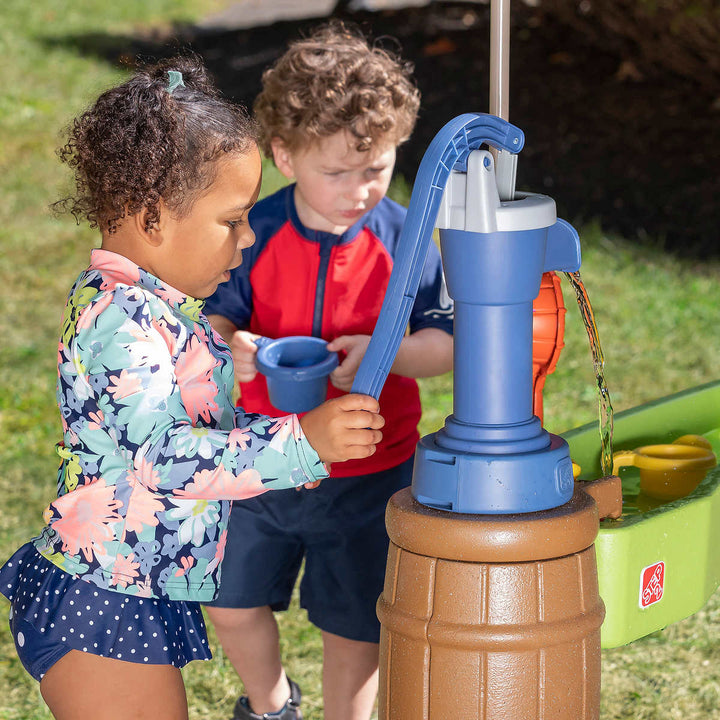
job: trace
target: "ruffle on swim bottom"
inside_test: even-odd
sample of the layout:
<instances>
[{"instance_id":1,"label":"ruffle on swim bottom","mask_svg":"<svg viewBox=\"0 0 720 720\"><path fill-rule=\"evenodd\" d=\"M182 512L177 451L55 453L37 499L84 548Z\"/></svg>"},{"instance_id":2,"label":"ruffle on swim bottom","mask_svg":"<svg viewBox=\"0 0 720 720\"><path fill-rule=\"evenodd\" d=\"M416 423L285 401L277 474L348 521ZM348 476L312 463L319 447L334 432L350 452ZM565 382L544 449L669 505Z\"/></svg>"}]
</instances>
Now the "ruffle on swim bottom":
<instances>
[{"instance_id":1,"label":"ruffle on swim bottom","mask_svg":"<svg viewBox=\"0 0 720 720\"><path fill-rule=\"evenodd\" d=\"M30 623L51 642L65 643L73 649L120 660L152 664L168 664L180 668L192 660L205 660L211 658L204 621L199 603L135 597L97 587L86 581L77 579L54 565L38 553L31 542L19 549L0 569L0 592L11 601L11 615Z\"/></svg>"}]
</instances>

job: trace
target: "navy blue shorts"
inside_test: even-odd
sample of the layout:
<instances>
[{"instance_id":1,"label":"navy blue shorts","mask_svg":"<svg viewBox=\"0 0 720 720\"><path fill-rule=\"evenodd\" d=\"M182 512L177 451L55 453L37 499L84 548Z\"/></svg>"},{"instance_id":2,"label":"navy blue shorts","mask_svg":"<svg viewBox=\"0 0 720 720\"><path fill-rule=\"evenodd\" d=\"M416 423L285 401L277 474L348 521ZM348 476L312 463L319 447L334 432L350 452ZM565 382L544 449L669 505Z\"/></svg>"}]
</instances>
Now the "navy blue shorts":
<instances>
[{"instance_id":1,"label":"navy blue shorts","mask_svg":"<svg viewBox=\"0 0 720 720\"><path fill-rule=\"evenodd\" d=\"M378 643L380 626L376 614L376 604L383 587L388 545L385 523L385 509L390 496L411 483L413 462L412 458L394 468L362 476L326 479L315 489L270 491L258 497L233 503L222 570L219 594L211 606L237 608L248 608L269 605L276 611L287 609L304 558L305 566L300 586L300 604L308 613L309 620L320 629L353 640Z\"/></svg>"}]
</instances>

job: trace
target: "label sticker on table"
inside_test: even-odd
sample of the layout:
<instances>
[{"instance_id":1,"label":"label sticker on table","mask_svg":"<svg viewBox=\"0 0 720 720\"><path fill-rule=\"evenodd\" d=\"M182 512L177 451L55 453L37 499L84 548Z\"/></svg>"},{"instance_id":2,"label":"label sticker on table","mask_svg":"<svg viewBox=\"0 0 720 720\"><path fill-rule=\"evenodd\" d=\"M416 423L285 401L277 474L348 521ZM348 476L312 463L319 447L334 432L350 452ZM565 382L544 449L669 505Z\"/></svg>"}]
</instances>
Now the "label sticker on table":
<instances>
[{"instance_id":1,"label":"label sticker on table","mask_svg":"<svg viewBox=\"0 0 720 720\"><path fill-rule=\"evenodd\" d=\"M665 569L665 563L661 561L646 567L641 571L640 583L639 604L640 608L646 608L658 602L662 599L664 591Z\"/></svg>"}]
</instances>

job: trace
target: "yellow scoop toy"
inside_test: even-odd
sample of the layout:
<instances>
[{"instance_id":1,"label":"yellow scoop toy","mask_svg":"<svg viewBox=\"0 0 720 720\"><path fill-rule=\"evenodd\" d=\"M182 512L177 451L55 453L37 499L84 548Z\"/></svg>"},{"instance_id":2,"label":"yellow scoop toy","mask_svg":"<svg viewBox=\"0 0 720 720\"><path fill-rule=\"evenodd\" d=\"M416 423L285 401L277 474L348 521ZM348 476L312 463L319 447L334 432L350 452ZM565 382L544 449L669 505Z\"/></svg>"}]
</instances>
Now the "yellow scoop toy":
<instances>
[{"instance_id":1,"label":"yellow scoop toy","mask_svg":"<svg viewBox=\"0 0 720 720\"><path fill-rule=\"evenodd\" d=\"M670 444L645 445L634 450L616 452L613 457L613 474L618 474L618 469L623 466L634 466L640 469L640 491L650 497L665 501L674 500L690 494L704 478L708 470L718 463L709 443L704 437L697 435L684 435Z\"/></svg>"}]
</instances>

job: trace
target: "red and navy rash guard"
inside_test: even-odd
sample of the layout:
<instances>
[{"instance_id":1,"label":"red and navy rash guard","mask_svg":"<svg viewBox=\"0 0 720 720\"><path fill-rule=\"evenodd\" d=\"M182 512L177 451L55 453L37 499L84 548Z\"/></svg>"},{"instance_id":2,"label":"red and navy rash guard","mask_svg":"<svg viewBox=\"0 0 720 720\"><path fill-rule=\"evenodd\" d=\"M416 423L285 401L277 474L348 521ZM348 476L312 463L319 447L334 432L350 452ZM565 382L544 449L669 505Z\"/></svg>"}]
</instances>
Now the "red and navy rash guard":
<instances>
[{"instance_id":1,"label":"red and navy rash guard","mask_svg":"<svg viewBox=\"0 0 720 720\"><path fill-rule=\"evenodd\" d=\"M341 335L372 334L388 284L399 237L406 214L404 207L386 198L342 235L308 229L299 221L294 202L294 185L290 185L258 203L251 211L249 220L256 235L256 244L243 252L243 262L206 302L205 313L223 315L240 328L272 338L294 335L313 335L329 341ZM380 471L396 466L411 456L419 437L417 427L421 412L418 386L415 380L390 373L380 397L381 412L386 421L382 441L371 458L332 464L331 476L344 477ZM452 334L452 303L445 289L439 252L432 242L409 322L411 333L427 327L436 327ZM240 384L240 403L248 411L277 416L284 414L269 402L265 377L259 373L252 382ZM328 399L345 393L328 384Z\"/></svg>"}]
</instances>

